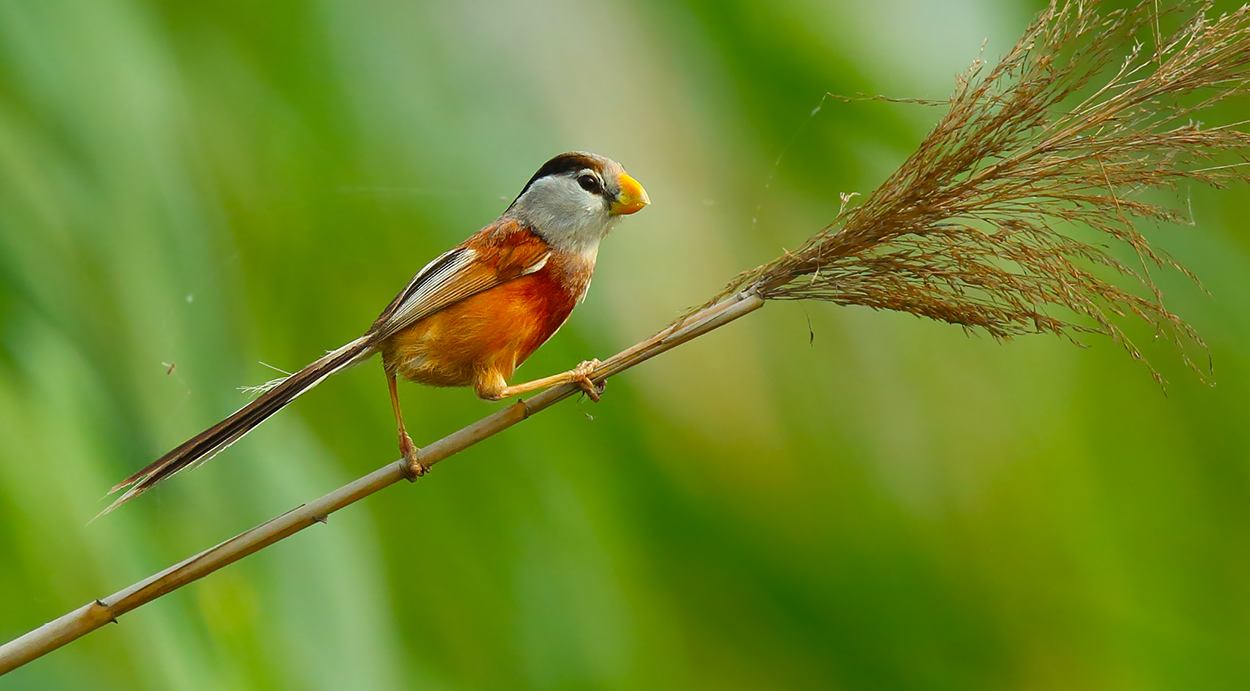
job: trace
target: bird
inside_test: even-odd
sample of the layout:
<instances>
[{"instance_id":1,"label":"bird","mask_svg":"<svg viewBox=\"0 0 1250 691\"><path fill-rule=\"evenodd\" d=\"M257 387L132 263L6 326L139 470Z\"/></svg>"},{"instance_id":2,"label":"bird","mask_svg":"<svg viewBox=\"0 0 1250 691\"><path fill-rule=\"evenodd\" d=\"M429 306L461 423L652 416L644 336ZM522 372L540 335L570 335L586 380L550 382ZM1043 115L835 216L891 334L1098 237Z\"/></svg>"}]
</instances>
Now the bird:
<instances>
[{"instance_id":1,"label":"bird","mask_svg":"<svg viewBox=\"0 0 1250 691\"><path fill-rule=\"evenodd\" d=\"M425 265L391 301L362 336L330 352L287 377L266 384L257 398L113 486L108 495L120 493L100 515L107 514L182 470L207 461L330 376L380 353L387 382L401 453L416 476L427 471L405 426L397 388L398 377L438 387L469 386L483 399L499 400L571 382L597 402L601 391L590 375L600 362L588 360L567 371L518 384L508 384L516 368L559 329L588 292L601 241L623 217L638 212L651 202L643 186L614 160L591 152L573 151L554 156L535 172L500 217Z\"/></svg>"}]
</instances>

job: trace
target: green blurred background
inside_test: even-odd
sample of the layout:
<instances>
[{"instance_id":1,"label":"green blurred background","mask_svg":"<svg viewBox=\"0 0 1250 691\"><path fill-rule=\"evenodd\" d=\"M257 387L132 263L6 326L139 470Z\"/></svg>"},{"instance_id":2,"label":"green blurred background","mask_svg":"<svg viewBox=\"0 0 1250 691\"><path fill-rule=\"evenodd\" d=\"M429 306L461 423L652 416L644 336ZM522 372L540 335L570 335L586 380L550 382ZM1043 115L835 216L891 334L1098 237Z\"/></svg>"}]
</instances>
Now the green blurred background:
<instances>
[{"instance_id":1,"label":"green blurred background","mask_svg":"<svg viewBox=\"0 0 1250 691\"><path fill-rule=\"evenodd\" d=\"M376 361L333 379L217 459L96 524L86 525L111 483L241 404L238 387L272 378L260 361L291 370L359 334L419 266L497 215L542 160L578 147L617 157L646 185L655 203L608 238L589 300L519 374L536 377L627 346L714 292L733 274L792 247L834 216L840 191L869 192L916 144L937 112L909 105L819 103L825 92L943 97L987 36L990 59L1004 51L1043 3L1039 0L820 2L299 2L138 3L62 0L0 4L0 638L7 639L379 466L397 456L384 381ZM1165 396L1143 367L1104 340L1083 351L1042 336L1005 345L915 318L821 305L778 304L614 380L602 404L571 401L459 456L416 485L391 489L290 540L140 610L0 681L14 689L457 688L1202 689L1250 689L1250 234L1243 232L1250 199L1243 189L1191 192L1197 229L1162 228L1154 237L1202 276L1210 295L1168 275L1170 302L1209 339L1219 385L1205 387L1163 346L1149 352L1170 383ZM429 441L499 407L461 390L401 389L416 442Z\"/></svg>"}]
</instances>

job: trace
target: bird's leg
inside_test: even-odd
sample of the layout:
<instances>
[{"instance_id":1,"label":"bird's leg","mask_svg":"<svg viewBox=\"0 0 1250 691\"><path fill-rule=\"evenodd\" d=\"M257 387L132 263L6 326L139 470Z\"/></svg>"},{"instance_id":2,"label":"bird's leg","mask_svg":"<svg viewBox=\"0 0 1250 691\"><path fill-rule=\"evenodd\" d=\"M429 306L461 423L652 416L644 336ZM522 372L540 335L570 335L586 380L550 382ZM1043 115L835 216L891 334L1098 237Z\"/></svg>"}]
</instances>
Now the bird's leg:
<instances>
[{"instance_id":1,"label":"bird's leg","mask_svg":"<svg viewBox=\"0 0 1250 691\"><path fill-rule=\"evenodd\" d=\"M399 449L407 462L410 470L418 478L428 472L429 468L420 462L418 449L406 431L398 396L396 374L388 369L386 372L391 402L396 421L399 441Z\"/></svg>"},{"instance_id":2,"label":"bird's leg","mask_svg":"<svg viewBox=\"0 0 1250 691\"><path fill-rule=\"evenodd\" d=\"M575 383L593 402L599 402L604 384L596 385L590 376L601 363L596 358L581 363L571 370L561 373L519 384L507 386L491 393L488 397L496 400L510 397L567 383Z\"/></svg>"}]
</instances>

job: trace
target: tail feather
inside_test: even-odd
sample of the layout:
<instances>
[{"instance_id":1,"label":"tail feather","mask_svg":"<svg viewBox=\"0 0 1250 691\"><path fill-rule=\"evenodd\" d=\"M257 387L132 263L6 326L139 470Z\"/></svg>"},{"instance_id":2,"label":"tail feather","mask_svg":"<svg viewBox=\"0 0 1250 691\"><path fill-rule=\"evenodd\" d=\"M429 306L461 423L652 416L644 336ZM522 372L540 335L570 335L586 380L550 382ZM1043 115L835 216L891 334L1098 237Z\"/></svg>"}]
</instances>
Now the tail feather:
<instances>
[{"instance_id":1,"label":"tail feather","mask_svg":"<svg viewBox=\"0 0 1250 691\"><path fill-rule=\"evenodd\" d=\"M226 418L184 442L155 461L114 486L108 493L124 492L94 518L99 518L150 489L157 484L180 471L203 463L248 433L266 419L329 376L363 359L372 353L372 345L368 337L362 337L331 352L288 377L269 386L261 395Z\"/></svg>"}]
</instances>

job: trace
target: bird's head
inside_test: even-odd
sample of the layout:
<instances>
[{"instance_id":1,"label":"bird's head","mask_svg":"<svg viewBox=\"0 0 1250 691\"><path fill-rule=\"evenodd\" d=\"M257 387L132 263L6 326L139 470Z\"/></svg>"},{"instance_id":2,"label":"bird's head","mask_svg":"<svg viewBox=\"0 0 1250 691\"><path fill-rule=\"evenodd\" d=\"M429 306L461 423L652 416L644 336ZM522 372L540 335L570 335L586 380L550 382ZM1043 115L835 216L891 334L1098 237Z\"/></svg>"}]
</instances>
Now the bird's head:
<instances>
[{"instance_id":1,"label":"bird's head","mask_svg":"<svg viewBox=\"0 0 1250 691\"><path fill-rule=\"evenodd\" d=\"M599 242L622 216L635 213L650 203L647 193L640 184L615 161L596 154L584 152L567 152L559 155L546 162L527 183L505 214L530 226L552 246L567 251L592 254L597 251Z\"/></svg>"}]
</instances>

